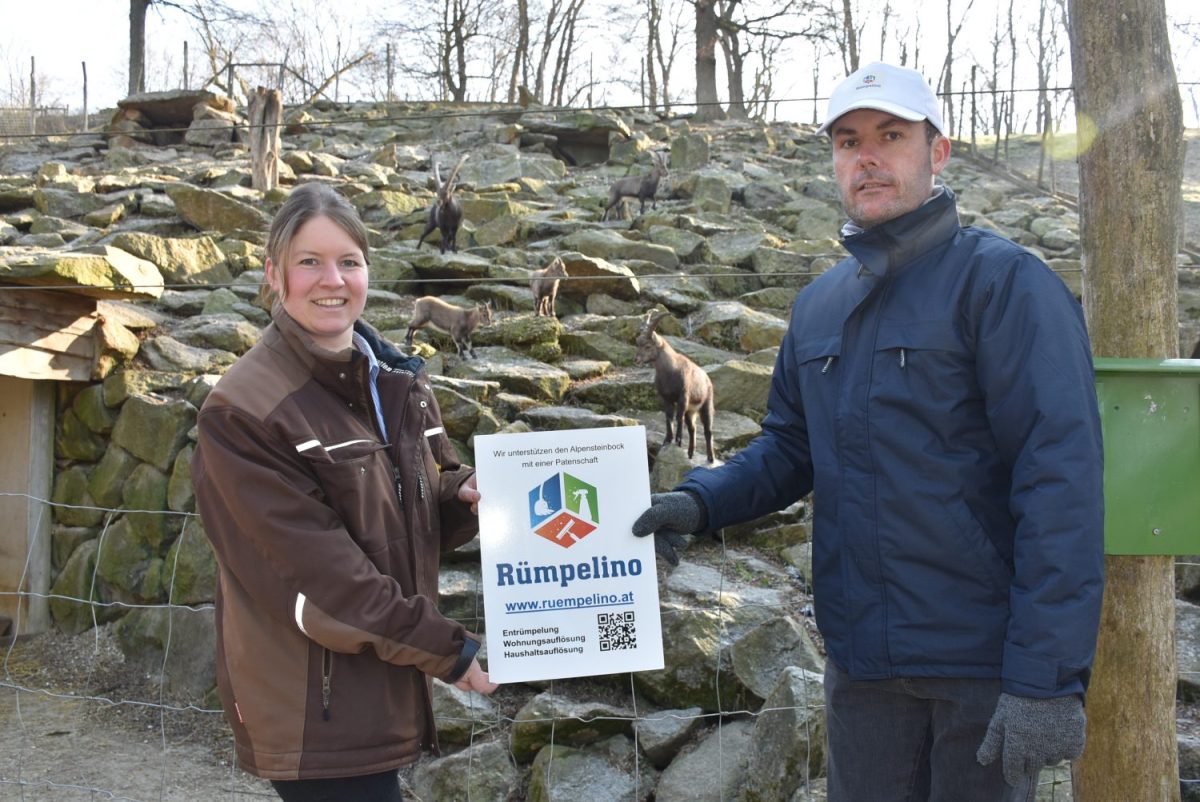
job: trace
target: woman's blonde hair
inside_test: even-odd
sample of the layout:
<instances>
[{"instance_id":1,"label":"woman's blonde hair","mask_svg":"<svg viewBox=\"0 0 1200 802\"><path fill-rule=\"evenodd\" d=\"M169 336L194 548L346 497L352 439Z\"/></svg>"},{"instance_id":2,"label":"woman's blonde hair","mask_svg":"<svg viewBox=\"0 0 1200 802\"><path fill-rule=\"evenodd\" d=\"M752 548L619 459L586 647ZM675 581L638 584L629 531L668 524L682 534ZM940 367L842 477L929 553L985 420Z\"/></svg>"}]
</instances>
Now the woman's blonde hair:
<instances>
[{"instance_id":1,"label":"woman's blonde hair","mask_svg":"<svg viewBox=\"0 0 1200 802\"><path fill-rule=\"evenodd\" d=\"M368 232L356 209L348 200L326 184L312 182L300 185L294 189L274 217L268 235L266 247L267 256L272 263L282 296L287 294L286 260L292 242L299 229L307 222L318 217L327 217L346 232L362 252L365 263L369 263ZM276 294L265 274L260 289L260 298L269 304L275 299Z\"/></svg>"}]
</instances>

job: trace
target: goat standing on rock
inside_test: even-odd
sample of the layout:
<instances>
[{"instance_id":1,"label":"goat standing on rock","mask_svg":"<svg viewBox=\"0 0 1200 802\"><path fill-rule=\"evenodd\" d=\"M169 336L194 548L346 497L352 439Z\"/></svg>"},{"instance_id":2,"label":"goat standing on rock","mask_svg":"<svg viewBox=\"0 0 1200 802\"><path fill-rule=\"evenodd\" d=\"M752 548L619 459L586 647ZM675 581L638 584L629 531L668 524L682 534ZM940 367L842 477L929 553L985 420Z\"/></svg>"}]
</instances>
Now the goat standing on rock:
<instances>
[{"instance_id":1,"label":"goat standing on rock","mask_svg":"<svg viewBox=\"0 0 1200 802\"><path fill-rule=\"evenodd\" d=\"M425 296L415 300L412 319L406 333L405 343L408 348L413 348L413 337L416 330L431 325L449 334L453 341L459 356L475 358L476 354L471 341L471 333L481 325L491 325L493 318L493 309L490 301L477 304L473 309L466 309L452 305L434 296Z\"/></svg>"},{"instance_id":2,"label":"goat standing on rock","mask_svg":"<svg viewBox=\"0 0 1200 802\"><path fill-rule=\"evenodd\" d=\"M465 154L459 160L443 184L441 180L439 165L434 162L434 173L437 196L430 210L427 225L417 244L418 249L427 236L436 228L440 233L440 252L444 254L448 248L453 252L457 252L457 235L463 216L461 205L454 194L457 177L461 167L470 154Z\"/></svg>"},{"instance_id":3,"label":"goat standing on rock","mask_svg":"<svg viewBox=\"0 0 1200 802\"><path fill-rule=\"evenodd\" d=\"M611 212L624 197L637 197L640 202L639 214L644 213L645 200L651 199L653 208L657 208L655 195L661 178L668 176L668 156L664 153L652 151L653 165L650 173L640 176L630 176L619 179L611 185L602 220L606 220Z\"/></svg>"},{"instance_id":4,"label":"goat standing on rock","mask_svg":"<svg viewBox=\"0 0 1200 802\"><path fill-rule=\"evenodd\" d=\"M545 315L556 318L556 299L561 278L568 277L564 261L557 255L547 267L535 273L531 283L535 304L535 316Z\"/></svg>"},{"instance_id":5,"label":"goat standing on rock","mask_svg":"<svg viewBox=\"0 0 1200 802\"><path fill-rule=\"evenodd\" d=\"M636 347L635 360L640 364L653 364L655 369L655 385L666 419L666 434L663 445L669 444L674 439L676 446L682 446L682 432L685 422L688 433L688 458L693 458L696 442L696 415L703 423L708 463L715 462L712 429L714 414L714 390L711 380L705 371L684 355L680 354L655 331L659 321L670 313L650 310L646 315L635 341Z\"/></svg>"}]
</instances>

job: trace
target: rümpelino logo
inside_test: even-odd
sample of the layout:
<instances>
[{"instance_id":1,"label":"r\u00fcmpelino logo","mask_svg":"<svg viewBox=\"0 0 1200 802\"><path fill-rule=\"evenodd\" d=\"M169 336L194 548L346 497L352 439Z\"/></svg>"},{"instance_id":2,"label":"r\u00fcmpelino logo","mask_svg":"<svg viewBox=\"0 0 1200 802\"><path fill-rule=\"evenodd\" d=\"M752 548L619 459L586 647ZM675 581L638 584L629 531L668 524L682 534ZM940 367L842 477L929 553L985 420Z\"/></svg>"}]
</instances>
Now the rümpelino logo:
<instances>
[{"instance_id":1,"label":"r\u00fcmpelino logo","mask_svg":"<svg viewBox=\"0 0 1200 802\"><path fill-rule=\"evenodd\" d=\"M861 82L865 85L869 85L875 83L877 77L873 74L867 74L862 77Z\"/></svg>"},{"instance_id":2,"label":"r\u00fcmpelino logo","mask_svg":"<svg viewBox=\"0 0 1200 802\"><path fill-rule=\"evenodd\" d=\"M538 535L565 548L569 548L595 530L599 520L598 496L596 487L562 471L553 475L529 491L529 506L530 528Z\"/></svg>"}]
</instances>

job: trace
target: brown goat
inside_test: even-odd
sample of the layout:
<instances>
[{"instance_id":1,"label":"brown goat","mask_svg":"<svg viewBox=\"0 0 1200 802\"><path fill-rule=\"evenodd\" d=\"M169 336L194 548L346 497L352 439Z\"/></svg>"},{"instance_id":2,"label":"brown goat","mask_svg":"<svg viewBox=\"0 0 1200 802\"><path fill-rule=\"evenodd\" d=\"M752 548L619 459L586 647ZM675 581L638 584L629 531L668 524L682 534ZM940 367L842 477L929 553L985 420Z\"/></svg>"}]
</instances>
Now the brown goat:
<instances>
[{"instance_id":1,"label":"brown goat","mask_svg":"<svg viewBox=\"0 0 1200 802\"><path fill-rule=\"evenodd\" d=\"M651 199L653 208L657 208L655 196L660 179L668 175L668 158L666 154L655 151L652 152L653 166L649 174L629 176L619 179L611 185L602 220L606 220L611 212L624 197L636 197L640 200L639 214L644 213L645 200Z\"/></svg>"},{"instance_id":2,"label":"brown goat","mask_svg":"<svg viewBox=\"0 0 1200 802\"><path fill-rule=\"evenodd\" d=\"M535 316L547 315L556 318L556 299L561 278L568 277L565 265L562 259L556 256L547 267L535 273L531 283L535 304Z\"/></svg>"},{"instance_id":3,"label":"brown goat","mask_svg":"<svg viewBox=\"0 0 1200 802\"><path fill-rule=\"evenodd\" d=\"M418 240L417 247L419 248L427 236L436 228L440 230L440 252L445 253L448 247L452 252L457 252L457 235L463 216L462 207L454 193L458 174L469 154L463 154L443 184L438 163L434 163L434 174L437 196L429 212L426 228Z\"/></svg>"},{"instance_id":4,"label":"brown goat","mask_svg":"<svg viewBox=\"0 0 1200 802\"><path fill-rule=\"evenodd\" d=\"M434 296L425 296L414 301L413 316L406 333L405 342L407 347L412 348L414 334L416 330L431 325L449 334L453 341L459 356L464 357L468 355L472 358L476 356L471 340L471 333L481 325L490 325L493 319L493 310L491 302L481 303L470 309L466 309L452 305Z\"/></svg>"},{"instance_id":5,"label":"brown goat","mask_svg":"<svg viewBox=\"0 0 1200 802\"><path fill-rule=\"evenodd\" d=\"M659 321L670 313L650 310L646 314L635 341L637 347L634 359L640 364L653 364L655 369L655 385L666 419L666 434L663 445L669 444L674 439L676 446L682 446L682 431L685 424L688 432L688 458L693 458L696 444L696 415L703 423L708 463L715 462L712 429L714 414L714 390L711 380L705 371L685 356L680 354L655 331Z\"/></svg>"}]
</instances>

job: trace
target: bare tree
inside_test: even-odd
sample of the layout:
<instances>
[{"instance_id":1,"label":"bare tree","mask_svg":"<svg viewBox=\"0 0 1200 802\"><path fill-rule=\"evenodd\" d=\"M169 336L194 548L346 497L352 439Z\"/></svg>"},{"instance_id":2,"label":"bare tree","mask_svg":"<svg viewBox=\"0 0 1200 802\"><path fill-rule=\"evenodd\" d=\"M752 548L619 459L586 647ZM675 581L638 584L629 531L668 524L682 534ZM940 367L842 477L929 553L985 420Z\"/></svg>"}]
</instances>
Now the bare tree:
<instances>
[{"instance_id":1,"label":"bare tree","mask_svg":"<svg viewBox=\"0 0 1200 802\"><path fill-rule=\"evenodd\" d=\"M859 51L858 44L861 31L855 28L852 0L842 0L842 41L844 45L842 51L847 75L853 72L859 68Z\"/></svg>"},{"instance_id":2,"label":"bare tree","mask_svg":"<svg viewBox=\"0 0 1200 802\"><path fill-rule=\"evenodd\" d=\"M145 28L147 11L154 0L130 0L129 9L129 50L128 73L128 92L131 96L145 91Z\"/></svg>"},{"instance_id":3,"label":"bare tree","mask_svg":"<svg viewBox=\"0 0 1200 802\"><path fill-rule=\"evenodd\" d=\"M584 0L568 0L562 12L562 24L558 38L557 52L551 82L551 92L552 104L560 106L564 105L566 87L571 71L571 59L576 50L575 41L580 15Z\"/></svg>"},{"instance_id":4,"label":"bare tree","mask_svg":"<svg viewBox=\"0 0 1200 802\"><path fill-rule=\"evenodd\" d=\"M696 27L696 108L694 119L698 121L709 121L724 118L724 113L719 104L716 86L716 51L718 40L718 20L716 10L717 0L692 0L695 9Z\"/></svg>"},{"instance_id":5,"label":"bare tree","mask_svg":"<svg viewBox=\"0 0 1200 802\"><path fill-rule=\"evenodd\" d=\"M1179 352L1176 254L1180 238L1181 188L1184 154L1182 107L1168 40L1164 0L1071 0L1069 28L1079 136L1091 139L1079 152L1080 228L1084 270L1084 303L1094 352L1098 355L1150 359L1174 358ZM1172 556L1107 556L1099 641L1087 699L1088 737L1084 755L1073 766L1074 798L1094 802L1137 800L1178 801L1181 794L1175 716L1176 686L1174 560Z\"/></svg>"},{"instance_id":6,"label":"bare tree","mask_svg":"<svg viewBox=\"0 0 1200 802\"><path fill-rule=\"evenodd\" d=\"M968 0L967 4L959 18L956 25L952 20L952 0L946 0L946 22L947 48L938 82L943 88L943 100L944 120L948 131L954 131L955 115L953 76L954 50L956 41L969 14L975 0Z\"/></svg>"},{"instance_id":7,"label":"bare tree","mask_svg":"<svg viewBox=\"0 0 1200 802\"><path fill-rule=\"evenodd\" d=\"M517 100L519 86L527 66L530 31L530 24L528 0L517 0L516 38L507 96L507 101L511 103Z\"/></svg>"},{"instance_id":8,"label":"bare tree","mask_svg":"<svg viewBox=\"0 0 1200 802\"><path fill-rule=\"evenodd\" d=\"M805 15L804 28L790 27L802 19L801 10L808 11L808 4L799 0L787 0L768 7L754 7L762 13L747 14L748 7L739 0L717 0L716 8L719 38L726 65L729 96L728 115L734 118L746 118L750 112L745 94L747 62L753 56L757 56L757 67L751 83L753 95L750 105L761 106L763 111L770 99L773 80L773 60L784 41L801 36L818 38L827 32L810 16Z\"/></svg>"},{"instance_id":9,"label":"bare tree","mask_svg":"<svg viewBox=\"0 0 1200 802\"><path fill-rule=\"evenodd\" d=\"M665 112L670 112L671 106L670 81L675 61L682 48L683 39L685 2L678 0L671 2L660 0L647 0L648 10L647 14L648 32L647 62L656 65L662 104ZM652 87L650 103L651 109L657 108Z\"/></svg>"}]
</instances>

